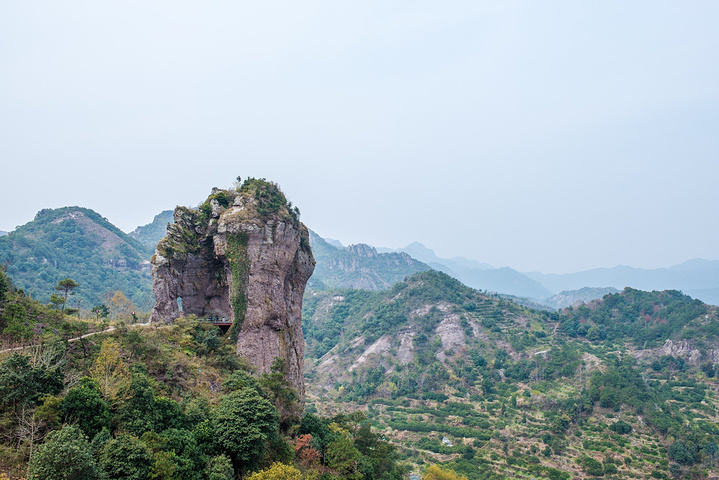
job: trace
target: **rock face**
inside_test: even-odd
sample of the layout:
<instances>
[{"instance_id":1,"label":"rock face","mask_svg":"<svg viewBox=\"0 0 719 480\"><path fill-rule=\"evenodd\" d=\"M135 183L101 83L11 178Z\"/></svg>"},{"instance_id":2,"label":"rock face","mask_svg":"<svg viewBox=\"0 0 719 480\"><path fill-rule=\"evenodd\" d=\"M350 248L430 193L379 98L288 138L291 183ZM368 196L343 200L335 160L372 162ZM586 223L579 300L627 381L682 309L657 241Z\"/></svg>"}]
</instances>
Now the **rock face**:
<instances>
[{"instance_id":1,"label":"rock face","mask_svg":"<svg viewBox=\"0 0 719 480\"><path fill-rule=\"evenodd\" d=\"M174 213L175 223L169 226L167 235L159 244L152 260L153 286L156 302L151 318L151 322L170 322L180 316L196 315L201 318L212 317L233 321L229 334L237 338L237 354L247 358L261 373L270 371L275 359L283 360L286 376L301 398L304 394L303 372L304 342L301 325L302 300L305 286L314 269L315 262L310 247L308 230L298 219L299 211L292 208L276 185L262 180L249 179L237 190L214 190L206 202L197 209L178 207Z\"/></svg>"}]
</instances>

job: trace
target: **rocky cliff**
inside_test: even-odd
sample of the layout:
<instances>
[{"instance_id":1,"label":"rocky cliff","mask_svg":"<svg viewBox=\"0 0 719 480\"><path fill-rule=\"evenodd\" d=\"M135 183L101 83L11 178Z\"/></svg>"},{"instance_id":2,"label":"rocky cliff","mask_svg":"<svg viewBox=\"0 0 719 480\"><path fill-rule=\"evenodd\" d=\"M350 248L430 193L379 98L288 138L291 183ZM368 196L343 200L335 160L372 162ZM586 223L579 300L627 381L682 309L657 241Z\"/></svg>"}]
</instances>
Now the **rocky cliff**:
<instances>
[{"instance_id":1,"label":"rocky cliff","mask_svg":"<svg viewBox=\"0 0 719 480\"><path fill-rule=\"evenodd\" d=\"M228 190L215 189L205 202L196 209L177 207L174 213L175 223L170 225L166 237L161 240L152 259L153 285L156 302L151 318L152 322L170 322L180 316L216 317L232 320L230 335L237 340L237 354L245 357L261 372L268 372L276 358L283 359L287 378L302 397L304 393L303 374L304 342L301 325L302 298L307 281L313 272L315 263L310 246L308 231L299 220L299 211L290 204L276 185L265 180L249 179L236 189Z\"/></svg>"}]
</instances>

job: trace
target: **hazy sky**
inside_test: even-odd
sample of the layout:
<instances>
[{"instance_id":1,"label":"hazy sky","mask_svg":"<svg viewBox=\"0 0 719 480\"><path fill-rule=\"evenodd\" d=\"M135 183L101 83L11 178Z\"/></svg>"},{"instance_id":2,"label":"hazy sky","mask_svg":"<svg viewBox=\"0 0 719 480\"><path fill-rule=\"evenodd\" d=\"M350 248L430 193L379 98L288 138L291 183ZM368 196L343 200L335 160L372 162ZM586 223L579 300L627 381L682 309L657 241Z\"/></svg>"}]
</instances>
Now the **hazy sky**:
<instances>
[{"instance_id":1,"label":"hazy sky","mask_svg":"<svg viewBox=\"0 0 719 480\"><path fill-rule=\"evenodd\" d=\"M0 230L29 222L40 208L79 205L94 209L127 232L178 204L197 205L214 186L229 187L236 175L274 179L301 210L303 221L318 233L345 242L400 247L418 239L444 257L460 255L525 271L563 272L621 264L646 267L668 266L695 257L719 259L719 1L489 1L437 2L415 1L237 1L7 2L0 2Z\"/></svg>"}]
</instances>

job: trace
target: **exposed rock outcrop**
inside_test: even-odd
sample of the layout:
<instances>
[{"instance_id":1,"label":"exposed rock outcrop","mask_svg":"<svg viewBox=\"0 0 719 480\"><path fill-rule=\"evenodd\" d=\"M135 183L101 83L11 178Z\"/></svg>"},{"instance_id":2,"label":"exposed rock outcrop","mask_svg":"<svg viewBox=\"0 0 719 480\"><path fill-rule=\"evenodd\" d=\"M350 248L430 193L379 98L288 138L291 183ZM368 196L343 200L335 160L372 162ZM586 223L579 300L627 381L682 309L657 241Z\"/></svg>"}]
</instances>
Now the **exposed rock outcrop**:
<instances>
[{"instance_id":1,"label":"exposed rock outcrop","mask_svg":"<svg viewBox=\"0 0 719 480\"><path fill-rule=\"evenodd\" d=\"M304 393L303 374L304 342L301 325L301 311L304 288L315 266L309 242L308 230L299 220L299 210L293 209L277 186L263 180L249 179L237 190L213 190L212 195L197 210L178 206L174 213L175 223L169 226L167 236L161 240L152 259L153 285L156 302L151 318L151 322L170 322L180 316L194 314L201 318L214 317L233 321L229 334L237 337L237 354L245 357L261 372L269 372L276 358L283 360L288 380L302 397Z\"/></svg>"}]
</instances>

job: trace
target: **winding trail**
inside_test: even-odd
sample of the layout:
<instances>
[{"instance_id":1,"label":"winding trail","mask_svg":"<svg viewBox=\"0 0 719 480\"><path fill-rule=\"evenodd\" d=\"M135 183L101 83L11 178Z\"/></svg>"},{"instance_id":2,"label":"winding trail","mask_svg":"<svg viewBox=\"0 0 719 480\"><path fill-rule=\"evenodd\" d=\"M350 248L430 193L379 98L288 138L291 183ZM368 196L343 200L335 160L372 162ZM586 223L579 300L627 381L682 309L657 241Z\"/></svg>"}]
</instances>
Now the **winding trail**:
<instances>
[{"instance_id":1,"label":"winding trail","mask_svg":"<svg viewBox=\"0 0 719 480\"><path fill-rule=\"evenodd\" d=\"M111 332L117 329L117 327L110 327L104 330L89 333L76 337L72 338L66 341L69 343L78 341L85 338L100 334ZM27 345L25 346L15 347L7 349L0 350L0 355L6 353L14 352L15 351L19 351L36 346L37 345ZM148 319L148 323L140 323L126 326L129 328L136 327L146 327L151 325Z\"/></svg>"}]
</instances>

